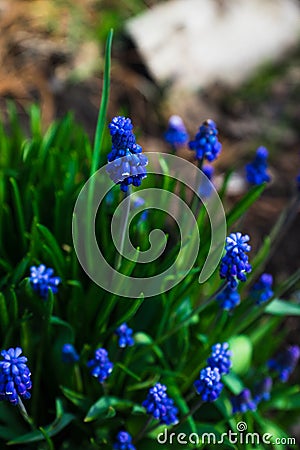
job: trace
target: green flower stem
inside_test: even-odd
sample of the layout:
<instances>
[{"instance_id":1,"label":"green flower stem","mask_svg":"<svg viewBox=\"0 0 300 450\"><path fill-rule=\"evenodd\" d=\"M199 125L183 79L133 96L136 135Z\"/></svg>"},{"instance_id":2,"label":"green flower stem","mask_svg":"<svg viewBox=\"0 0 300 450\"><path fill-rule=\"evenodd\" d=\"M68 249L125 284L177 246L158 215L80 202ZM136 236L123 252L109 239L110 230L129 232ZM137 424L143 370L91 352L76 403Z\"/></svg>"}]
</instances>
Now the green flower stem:
<instances>
[{"instance_id":1,"label":"green flower stem","mask_svg":"<svg viewBox=\"0 0 300 450\"><path fill-rule=\"evenodd\" d=\"M134 436L133 443L135 444L143 438L145 434L151 431L156 428L159 424L155 424L153 427L148 429L149 426L152 421L152 417L149 417L146 422L142 427L135 437Z\"/></svg>"},{"instance_id":2,"label":"green flower stem","mask_svg":"<svg viewBox=\"0 0 300 450\"><path fill-rule=\"evenodd\" d=\"M20 397L18 395L18 407L21 414L24 419L30 426L34 431L35 429L34 422L32 418L29 415Z\"/></svg>"},{"instance_id":3,"label":"green flower stem","mask_svg":"<svg viewBox=\"0 0 300 450\"><path fill-rule=\"evenodd\" d=\"M124 195L124 199L127 203L125 208L123 210L123 215L121 219L121 234L120 249L115 266L115 267L117 271L120 269L122 261L122 256L124 248L125 239L126 233L126 231L128 227L128 222L130 210L130 201L131 187L129 187L127 192Z\"/></svg>"},{"instance_id":4,"label":"green flower stem","mask_svg":"<svg viewBox=\"0 0 300 450\"><path fill-rule=\"evenodd\" d=\"M204 403L202 399L200 399L200 400L196 402L192 408L191 408L189 412L185 414L179 422L179 423L174 426L173 429L174 429L180 426L186 422L189 418L190 417L194 416L193 415L203 404Z\"/></svg>"}]
</instances>

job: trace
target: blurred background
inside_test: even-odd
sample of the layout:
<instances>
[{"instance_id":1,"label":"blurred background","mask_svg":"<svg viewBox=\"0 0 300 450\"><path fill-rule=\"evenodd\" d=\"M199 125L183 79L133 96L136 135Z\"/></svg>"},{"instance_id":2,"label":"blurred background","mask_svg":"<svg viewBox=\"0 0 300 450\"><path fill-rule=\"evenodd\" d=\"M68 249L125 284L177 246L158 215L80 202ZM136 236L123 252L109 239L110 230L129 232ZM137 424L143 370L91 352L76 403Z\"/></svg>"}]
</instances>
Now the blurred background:
<instances>
[{"instance_id":1,"label":"blurred background","mask_svg":"<svg viewBox=\"0 0 300 450\"><path fill-rule=\"evenodd\" d=\"M258 145L265 145L270 153L270 170L272 181L264 195L249 212L244 229L251 235L254 252L295 190L295 178L299 172L300 152L299 109L300 91L300 2L296 0L148 0L0 0L0 109L2 121L7 122L7 99L15 101L25 130L28 125L27 109L30 104L37 103L41 106L44 129L55 119L62 117L71 110L92 139L95 128L102 84L103 52L108 31L114 27L113 56L109 118L121 113L131 117L144 151L169 151L162 138L171 114L181 115L192 138L203 119L212 118L217 122L224 150L216 164L217 180L229 166L235 172L230 187L231 201L235 201L246 187L243 183L243 166L251 159ZM299 234L300 220L299 213L282 238L280 249L271 260L267 269L280 279L284 278L299 266ZM178 154L191 160L191 152L183 148Z\"/></svg>"}]
</instances>

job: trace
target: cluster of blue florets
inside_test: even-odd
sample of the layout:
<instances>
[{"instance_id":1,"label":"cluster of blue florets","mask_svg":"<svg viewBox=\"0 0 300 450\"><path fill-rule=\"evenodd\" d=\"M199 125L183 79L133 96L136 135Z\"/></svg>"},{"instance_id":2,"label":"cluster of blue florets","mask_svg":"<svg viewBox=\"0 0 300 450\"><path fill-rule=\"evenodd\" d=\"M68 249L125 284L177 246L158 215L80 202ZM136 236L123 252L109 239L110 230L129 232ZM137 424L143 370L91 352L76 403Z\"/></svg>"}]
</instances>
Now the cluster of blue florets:
<instances>
[{"instance_id":1,"label":"cluster of blue florets","mask_svg":"<svg viewBox=\"0 0 300 450\"><path fill-rule=\"evenodd\" d=\"M92 369L91 370L91 375L95 377L101 383L105 382L105 381L113 370L113 364L109 359L107 350L103 348L99 348L95 351L94 358L89 361L88 360L87 366Z\"/></svg>"},{"instance_id":2,"label":"cluster of blue florets","mask_svg":"<svg viewBox=\"0 0 300 450\"><path fill-rule=\"evenodd\" d=\"M253 398L257 406L261 401L268 401L270 398L270 394L273 384L272 378L268 376L256 384L253 391Z\"/></svg>"},{"instance_id":3,"label":"cluster of blue florets","mask_svg":"<svg viewBox=\"0 0 300 450\"><path fill-rule=\"evenodd\" d=\"M167 387L161 383L157 383L154 387L150 388L146 400L142 404L146 409L147 413L152 415L155 419L160 421L161 424L169 425L178 423L178 417L177 419L178 410L174 404L174 402L167 394Z\"/></svg>"},{"instance_id":4,"label":"cluster of blue florets","mask_svg":"<svg viewBox=\"0 0 300 450\"><path fill-rule=\"evenodd\" d=\"M212 368L218 368L221 375L226 374L228 374L232 365L231 359L232 353L227 342L223 343L219 343L215 344L212 348L212 352L210 356L207 361L208 365Z\"/></svg>"},{"instance_id":5,"label":"cluster of blue florets","mask_svg":"<svg viewBox=\"0 0 300 450\"><path fill-rule=\"evenodd\" d=\"M197 134L196 133L195 139L189 142L189 148L195 152L195 156L197 160L202 161L203 159L207 159L210 162L214 161L218 156L222 148L222 146L218 139L218 131L214 120L208 119L201 125Z\"/></svg>"},{"instance_id":6,"label":"cluster of blue florets","mask_svg":"<svg viewBox=\"0 0 300 450\"><path fill-rule=\"evenodd\" d=\"M71 363L75 363L79 361L79 356L75 348L72 344L67 343L63 345L62 350L62 358L63 362L73 364Z\"/></svg>"},{"instance_id":7,"label":"cluster of blue florets","mask_svg":"<svg viewBox=\"0 0 300 450\"><path fill-rule=\"evenodd\" d=\"M240 302L240 295L237 289L238 288L233 288L228 284L216 298L221 308L225 310L230 311L236 307Z\"/></svg>"},{"instance_id":8,"label":"cluster of blue florets","mask_svg":"<svg viewBox=\"0 0 300 450\"><path fill-rule=\"evenodd\" d=\"M19 347L1 351L1 355L4 359L0 363L0 400L7 400L16 406L19 402L19 398L28 399L32 396L29 391L32 387L30 370L27 366L27 358L24 356L20 356L23 350Z\"/></svg>"},{"instance_id":9,"label":"cluster of blue florets","mask_svg":"<svg viewBox=\"0 0 300 450\"><path fill-rule=\"evenodd\" d=\"M126 323L122 323L115 331L115 333L118 337L119 338L118 343L120 348L124 348L128 346L133 346L134 344L134 340L132 336L133 332L131 328L130 329Z\"/></svg>"},{"instance_id":10,"label":"cluster of blue florets","mask_svg":"<svg viewBox=\"0 0 300 450\"><path fill-rule=\"evenodd\" d=\"M132 438L130 434L128 432L124 431L121 431L117 434L116 441L113 446L113 449L116 450L136 450L136 448L132 443Z\"/></svg>"},{"instance_id":11,"label":"cluster of blue florets","mask_svg":"<svg viewBox=\"0 0 300 450\"><path fill-rule=\"evenodd\" d=\"M249 183L255 185L259 185L265 182L269 182L271 178L267 172L268 166L267 160L268 156L268 152L266 148L261 146L257 149L256 154L254 160L250 163L246 165L246 176Z\"/></svg>"},{"instance_id":12,"label":"cluster of blue florets","mask_svg":"<svg viewBox=\"0 0 300 450\"><path fill-rule=\"evenodd\" d=\"M255 411L257 407L256 402L253 400L250 389L245 388L237 395L231 398L232 410L232 414L239 413L244 413L248 411Z\"/></svg>"},{"instance_id":13,"label":"cluster of blue florets","mask_svg":"<svg viewBox=\"0 0 300 450\"><path fill-rule=\"evenodd\" d=\"M236 288L237 284L238 284L237 280L246 281L246 273L251 272L251 266L248 261L248 256L245 254L251 250L251 246L247 243L250 239L248 235L243 235L239 232L237 233L231 233L226 239L226 243L225 248L226 252L225 256L221 259L220 274L221 278L226 278L229 284L232 289Z\"/></svg>"},{"instance_id":14,"label":"cluster of blue florets","mask_svg":"<svg viewBox=\"0 0 300 450\"><path fill-rule=\"evenodd\" d=\"M164 135L165 140L173 147L176 149L181 146L182 146L187 143L189 136L183 121L181 117L177 115L172 115L170 118L168 123L168 127Z\"/></svg>"},{"instance_id":15,"label":"cluster of blue florets","mask_svg":"<svg viewBox=\"0 0 300 450\"><path fill-rule=\"evenodd\" d=\"M113 182L120 185L122 191L127 193L129 185L140 186L142 179L146 177L146 166L148 163L148 159L142 152L142 147L136 143L136 138L132 131L132 124L130 119L120 116L118 116L113 118L109 126L109 128L112 140L112 149L108 156L108 161L109 163L106 170Z\"/></svg>"},{"instance_id":16,"label":"cluster of blue florets","mask_svg":"<svg viewBox=\"0 0 300 450\"><path fill-rule=\"evenodd\" d=\"M259 305L268 301L273 295L272 284L273 286L273 279L272 275L265 273L261 275L261 276L257 283L254 284L250 292L250 295L257 305Z\"/></svg>"},{"instance_id":17,"label":"cluster of blue florets","mask_svg":"<svg viewBox=\"0 0 300 450\"><path fill-rule=\"evenodd\" d=\"M268 361L268 368L278 373L279 378L282 382L286 382L295 368L297 364L300 357L300 347L296 345L291 345L282 351L273 358Z\"/></svg>"},{"instance_id":18,"label":"cluster of blue florets","mask_svg":"<svg viewBox=\"0 0 300 450\"><path fill-rule=\"evenodd\" d=\"M53 276L54 272L54 269L48 268L43 264L42 264L37 267L33 265L30 269L30 275L29 279L31 284L33 288L42 298L46 299L48 295L49 288L55 295L58 291L58 286L61 282L61 278L57 276Z\"/></svg>"}]
</instances>

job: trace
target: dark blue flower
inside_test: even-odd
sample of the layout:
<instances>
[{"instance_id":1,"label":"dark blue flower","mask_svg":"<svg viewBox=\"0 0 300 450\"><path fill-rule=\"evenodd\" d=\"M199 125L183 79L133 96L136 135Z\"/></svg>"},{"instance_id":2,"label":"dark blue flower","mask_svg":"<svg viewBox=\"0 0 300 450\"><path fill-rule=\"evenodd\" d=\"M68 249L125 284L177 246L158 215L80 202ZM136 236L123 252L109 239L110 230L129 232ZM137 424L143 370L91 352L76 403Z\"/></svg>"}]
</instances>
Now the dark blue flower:
<instances>
[{"instance_id":1,"label":"dark blue flower","mask_svg":"<svg viewBox=\"0 0 300 450\"><path fill-rule=\"evenodd\" d=\"M169 425L178 423L178 417L177 419L178 410L175 406L173 400L167 396L167 386L157 383L154 387L150 389L146 399L142 404L146 409L148 414L151 414L155 419L159 420L161 424Z\"/></svg>"},{"instance_id":2,"label":"dark blue flower","mask_svg":"<svg viewBox=\"0 0 300 450\"><path fill-rule=\"evenodd\" d=\"M223 388L223 384L221 382L221 375L219 370L217 367L213 368L207 367L200 371L200 377L194 383L195 388L198 394L201 395L203 401L211 402L216 400L220 395Z\"/></svg>"},{"instance_id":3,"label":"dark blue flower","mask_svg":"<svg viewBox=\"0 0 300 450\"><path fill-rule=\"evenodd\" d=\"M215 367L219 369L220 375L224 374L228 374L232 365L231 359L232 353L229 349L229 345L226 341L225 343L218 343L213 346L211 356L209 357L207 361L208 365L212 368L216 368Z\"/></svg>"},{"instance_id":4,"label":"dark blue flower","mask_svg":"<svg viewBox=\"0 0 300 450\"><path fill-rule=\"evenodd\" d=\"M124 348L128 346L133 346L134 344L134 340L132 336L133 332L133 330L132 329L128 327L126 323L122 323L115 331L115 333L119 338L119 342L118 340L119 347Z\"/></svg>"},{"instance_id":5,"label":"dark blue flower","mask_svg":"<svg viewBox=\"0 0 300 450\"><path fill-rule=\"evenodd\" d=\"M231 288L229 284L223 290L216 298L217 302L218 301L221 308L229 311L235 308L240 302L240 295L236 288Z\"/></svg>"},{"instance_id":6,"label":"dark blue flower","mask_svg":"<svg viewBox=\"0 0 300 450\"><path fill-rule=\"evenodd\" d=\"M113 448L115 450L136 450L136 448L132 443L132 438L130 434L128 432L124 431L120 431L117 436L116 438L116 442L114 443Z\"/></svg>"},{"instance_id":7,"label":"dark blue flower","mask_svg":"<svg viewBox=\"0 0 300 450\"><path fill-rule=\"evenodd\" d=\"M135 137L132 131L131 119L120 116L114 118L113 118L109 126L112 142L112 149L108 156L108 161L109 163L106 170L113 182L120 185L122 191L127 192L129 185L140 186L142 179L146 177L146 165L148 164L148 160L146 156L142 154L142 147L136 143Z\"/></svg>"},{"instance_id":8,"label":"dark blue flower","mask_svg":"<svg viewBox=\"0 0 300 450\"><path fill-rule=\"evenodd\" d=\"M16 406L19 401L18 397L20 396L24 399L28 399L32 396L29 391L31 389L32 385L30 377L31 375L30 371L26 364L28 359L24 356L20 356L23 350L19 347L7 349L0 352L4 360L0 361L0 400L7 400Z\"/></svg>"},{"instance_id":9,"label":"dark blue flower","mask_svg":"<svg viewBox=\"0 0 300 450\"><path fill-rule=\"evenodd\" d=\"M88 360L87 366L92 369L91 370L91 375L97 378L100 383L103 383L108 377L112 371L113 369L113 364L109 359L107 350L103 348L99 348L95 351L94 358L89 361Z\"/></svg>"},{"instance_id":10,"label":"dark blue flower","mask_svg":"<svg viewBox=\"0 0 300 450\"><path fill-rule=\"evenodd\" d=\"M296 182L297 190L300 191L300 172L299 174L296 178Z\"/></svg>"},{"instance_id":11,"label":"dark blue flower","mask_svg":"<svg viewBox=\"0 0 300 450\"><path fill-rule=\"evenodd\" d=\"M222 146L217 137L218 131L215 122L212 120L208 119L201 125L197 134L196 135L194 140L189 142L189 148L195 151L195 155L196 159L201 160L206 159L211 162L217 158L221 150Z\"/></svg>"},{"instance_id":12,"label":"dark blue flower","mask_svg":"<svg viewBox=\"0 0 300 450\"><path fill-rule=\"evenodd\" d=\"M247 243L250 239L248 235L243 235L239 232L237 233L231 233L226 239L226 243L225 248L226 252L225 256L221 259L220 274L221 278L226 278L232 289L236 288L237 284L237 279L241 281L246 281L246 276L245 274L251 271L251 266L248 261L248 257L245 253L250 251L251 247Z\"/></svg>"},{"instance_id":13,"label":"dark blue flower","mask_svg":"<svg viewBox=\"0 0 300 450\"><path fill-rule=\"evenodd\" d=\"M61 278L57 276L53 276L54 270L51 268L47 268L43 263L37 267L33 265L30 269L30 275L29 279L31 284L33 288L42 298L46 299L48 295L48 289L50 289L55 295L58 291L58 286L61 282Z\"/></svg>"},{"instance_id":14,"label":"dark blue flower","mask_svg":"<svg viewBox=\"0 0 300 450\"><path fill-rule=\"evenodd\" d=\"M250 184L257 185L270 181L270 177L267 172L268 166L267 160L268 156L268 150L264 147L259 147L256 152L254 160L250 163L246 165L246 173L247 179Z\"/></svg>"},{"instance_id":15,"label":"dark blue flower","mask_svg":"<svg viewBox=\"0 0 300 450\"><path fill-rule=\"evenodd\" d=\"M181 117L177 115L172 115L169 120L168 125L168 127L164 135L165 140L172 146L175 148L179 147L185 144L188 140L189 136L186 130L185 126Z\"/></svg>"},{"instance_id":16,"label":"dark blue flower","mask_svg":"<svg viewBox=\"0 0 300 450\"><path fill-rule=\"evenodd\" d=\"M273 277L269 274L266 273L262 274L258 282L254 284L250 292L250 295L253 300L255 300L256 304L259 305L269 300L273 295L272 287L273 281Z\"/></svg>"},{"instance_id":17,"label":"dark blue flower","mask_svg":"<svg viewBox=\"0 0 300 450\"><path fill-rule=\"evenodd\" d=\"M248 389L243 389L240 394L237 395L231 398L232 410L232 414L239 413L244 413L250 410L251 411L255 411L256 409L256 404L253 400L252 398L251 391Z\"/></svg>"},{"instance_id":18,"label":"dark blue flower","mask_svg":"<svg viewBox=\"0 0 300 450\"><path fill-rule=\"evenodd\" d=\"M63 362L68 363L74 363L78 361L79 360L79 356L76 350L72 344L67 344L69 343L65 344L64 344L62 348L62 358Z\"/></svg>"},{"instance_id":19,"label":"dark blue flower","mask_svg":"<svg viewBox=\"0 0 300 450\"><path fill-rule=\"evenodd\" d=\"M262 401L268 401L270 398L270 394L272 387L273 382L271 377L266 377L255 386L253 393L254 393L253 397L256 404L260 403Z\"/></svg>"},{"instance_id":20,"label":"dark blue flower","mask_svg":"<svg viewBox=\"0 0 300 450\"><path fill-rule=\"evenodd\" d=\"M205 179L202 179L199 188L199 192L200 196L204 197L208 197L211 195L212 189L212 184ZM209 165L205 165L202 169L203 173L205 174L208 179L208 180L212 180L213 175L214 173L214 169L213 167Z\"/></svg>"},{"instance_id":21,"label":"dark blue flower","mask_svg":"<svg viewBox=\"0 0 300 450\"><path fill-rule=\"evenodd\" d=\"M268 361L268 367L274 371L278 372L280 380L285 383L295 368L298 362L300 355L300 350L299 346L295 345L288 347L277 355L272 359Z\"/></svg>"}]
</instances>

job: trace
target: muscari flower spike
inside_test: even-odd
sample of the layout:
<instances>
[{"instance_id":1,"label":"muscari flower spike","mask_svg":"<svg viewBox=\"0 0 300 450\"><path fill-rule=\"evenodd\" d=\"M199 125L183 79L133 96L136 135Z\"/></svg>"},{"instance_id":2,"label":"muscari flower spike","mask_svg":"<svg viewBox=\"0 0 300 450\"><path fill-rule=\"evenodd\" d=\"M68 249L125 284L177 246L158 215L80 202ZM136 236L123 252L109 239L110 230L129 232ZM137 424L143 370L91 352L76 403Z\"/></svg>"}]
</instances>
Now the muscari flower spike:
<instances>
[{"instance_id":1,"label":"muscari flower spike","mask_svg":"<svg viewBox=\"0 0 300 450\"><path fill-rule=\"evenodd\" d=\"M263 274L262 274L258 282L254 284L250 292L250 296L255 302L258 305L262 304L269 300L273 295L272 284L273 286L273 279L272 275L265 273Z\"/></svg>"},{"instance_id":2,"label":"muscari flower spike","mask_svg":"<svg viewBox=\"0 0 300 450\"><path fill-rule=\"evenodd\" d=\"M235 308L240 302L240 295L237 289L235 288L231 288L229 284L228 284L216 298L220 306L223 310L225 310L229 311Z\"/></svg>"},{"instance_id":3,"label":"muscari flower spike","mask_svg":"<svg viewBox=\"0 0 300 450\"><path fill-rule=\"evenodd\" d=\"M61 278L57 276L53 276L54 272L53 268L47 268L43 263L37 267L33 265L30 269L30 275L29 279L32 287L42 298L46 299L48 295L48 291L50 288L54 295L58 292L58 286L61 282Z\"/></svg>"},{"instance_id":4,"label":"muscari flower spike","mask_svg":"<svg viewBox=\"0 0 300 450\"><path fill-rule=\"evenodd\" d=\"M212 402L216 400L220 395L223 388L223 384L221 382L221 375L219 370L217 367L211 368L213 367L206 367L200 371L200 377L194 382L194 386L198 394L201 395L203 401Z\"/></svg>"},{"instance_id":5,"label":"muscari flower spike","mask_svg":"<svg viewBox=\"0 0 300 450\"><path fill-rule=\"evenodd\" d=\"M118 116L113 118L109 126L112 142L112 149L108 156L108 161L109 163L106 169L107 172L114 183L119 184L122 191L127 193L129 185L140 186L142 179L146 177L146 170L145 168L148 163L148 160L146 156L142 154L142 147L136 143L135 137L132 131L132 124L130 119L120 116Z\"/></svg>"},{"instance_id":6,"label":"muscari flower spike","mask_svg":"<svg viewBox=\"0 0 300 450\"><path fill-rule=\"evenodd\" d=\"M31 389L32 385L30 377L31 375L29 368L27 366L27 358L24 356L20 356L23 350L19 347L11 348L7 350L3 350L1 354L4 360L0 361L0 400L7 400L14 405L19 404L19 398L28 399L32 396L29 391Z\"/></svg>"},{"instance_id":7,"label":"muscari flower spike","mask_svg":"<svg viewBox=\"0 0 300 450\"><path fill-rule=\"evenodd\" d=\"M254 160L250 163L246 165L246 174L247 180L250 184L255 185L259 185L265 182L269 182L271 178L267 172L268 166L267 160L268 156L268 152L266 148L261 146L257 149L256 154Z\"/></svg>"},{"instance_id":8,"label":"muscari flower spike","mask_svg":"<svg viewBox=\"0 0 300 450\"><path fill-rule=\"evenodd\" d=\"M122 323L115 331L115 334L119 337L118 344L120 348L124 348L128 346L133 346L134 344L134 340L132 336L133 332L131 328L130 329L126 323Z\"/></svg>"},{"instance_id":9,"label":"muscari flower spike","mask_svg":"<svg viewBox=\"0 0 300 450\"><path fill-rule=\"evenodd\" d=\"M116 450L136 450L136 448L132 443L132 438L130 434L128 432L124 431L121 431L117 434L116 441L113 445L113 449Z\"/></svg>"},{"instance_id":10,"label":"muscari flower spike","mask_svg":"<svg viewBox=\"0 0 300 450\"><path fill-rule=\"evenodd\" d=\"M168 127L165 133L164 132L164 137L167 142L176 149L177 148L184 145L188 140L189 136L187 132L183 121L181 117L177 115L172 115L169 120L168 125Z\"/></svg>"},{"instance_id":11,"label":"muscari flower spike","mask_svg":"<svg viewBox=\"0 0 300 450\"><path fill-rule=\"evenodd\" d=\"M67 343L63 345L62 350L62 358L63 362L73 364L71 363L75 363L79 361L79 356L76 350L72 344Z\"/></svg>"},{"instance_id":12,"label":"muscari flower spike","mask_svg":"<svg viewBox=\"0 0 300 450\"><path fill-rule=\"evenodd\" d=\"M214 161L218 156L222 148L222 146L218 139L218 131L216 125L214 121L209 119L202 123L197 134L196 135L194 140L189 142L189 148L195 152L195 156L197 160L202 160L205 158L210 162Z\"/></svg>"},{"instance_id":13,"label":"muscari flower spike","mask_svg":"<svg viewBox=\"0 0 300 450\"><path fill-rule=\"evenodd\" d=\"M246 243L250 240L249 235L243 235L239 232L235 233L231 233L226 239L226 243L225 247L226 253L224 257L222 258L220 268L220 277L227 279L229 284L232 289L236 288L238 283L237 279L241 281L246 281L246 273L250 272L252 268L248 261L248 256L245 254L251 250L251 246Z\"/></svg>"},{"instance_id":14,"label":"muscari flower spike","mask_svg":"<svg viewBox=\"0 0 300 450\"><path fill-rule=\"evenodd\" d=\"M297 189L300 193L300 172L299 174L296 178L296 183Z\"/></svg>"},{"instance_id":15,"label":"muscari flower spike","mask_svg":"<svg viewBox=\"0 0 300 450\"><path fill-rule=\"evenodd\" d=\"M251 411L255 411L256 409L256 404L253 400L252 398L251 391L246 388L241 391L241 393L231 398L232 410L232 414L239 413L244 413L250 410Z\"/></svg>"},{"instance_id":16,"label":"muscari flower spike","mask_svg":"<svg viewBox=\"0 0 300 450\"><path fill-rule=\"evenodd\" d=\"M167 394L167 386L157 383L154 387L150 389L146 399L142 404L146 409L148 414L151 414L155 419L160 421L161 424L169 425L178 423L178 417L177 419L178 410L174 404L174 402Z\"/></svg>"},{"instance_id":17,"label":"muscari flower spike","mask_svg":"<svg viewBox=\"0 0 300 450\"><path fill-rule=\"evenodd\" d=\"M204 197L208 197L211 195L212 191L212 185L205 179L200 181L202 182L201 183L199 187L199 192L200 196ZM202 168L203 173L205 174L209 181L210 180L211 181L214 174L214 169L212 166L208 165L204 165Z\"/></svg>"},{"instance_id":18,"label":"muscari flower spike","mask_svg":"<svg viewBox=\"0 0 300 450\"><path fill-rule=\"evenodd\" d=\"M228 374L232 365L231 359L232 353L229 349L229 345L226 341L225 343L218 343L213 346L211 355L208 359L207 361L208 365L212 368L218 368L219 370L220 375L224 374Z\"/></svg>"},{"instance_id":19,"label":"muscari flower spike","mask_svg":"<svg viewBox=\"0 0 300 450\"><path fill-rule=\"evenodd\" d=\"M296 345L288 347L273 358L273 359L269 360L267 364L269 368L277 372L278 372L280 380L283 382L286 382L295 368L297 364L300 357L300 347Z\"/></svg>"},{"instance_id":20,"label":"muscari flower spike","mask_svg":"<svg viewBox=\"0 0 300 450\"><path fill-rule=\"evenodd\" d=\"M253 398L255 403L257 404L261 402L262 401L268 401L270 398L270 394L272 387L273 383L271 377L266 377L258 383L255 387L253 391Z\"/></svg>"},{"instance_id":21,"label":"muscari flower spike","mask_svg":"<svg viewBox=\"0 0 300 450\"><path fill-rule=\"evenodd\" d=\"M91 375L98 379L99 382L102 383L106 380L112 371L113 369L113 364L109 359L107 350L103 348L99 348L95 351L94 358L89 361L88 360L87 366L92 369L91 370Z\"/></svg>"}]
</instances>

